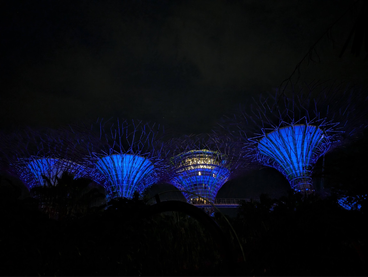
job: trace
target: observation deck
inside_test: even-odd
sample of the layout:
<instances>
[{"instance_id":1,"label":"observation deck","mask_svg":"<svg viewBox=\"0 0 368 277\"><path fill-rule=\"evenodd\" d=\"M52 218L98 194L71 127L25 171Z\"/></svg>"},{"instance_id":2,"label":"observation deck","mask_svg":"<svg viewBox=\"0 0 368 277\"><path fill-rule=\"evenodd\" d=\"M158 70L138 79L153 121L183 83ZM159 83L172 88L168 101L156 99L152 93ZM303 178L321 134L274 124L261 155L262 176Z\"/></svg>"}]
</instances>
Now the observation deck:
<instances>
[{"instance_id":1,"label":"observation deck","mask_svg":"<svg viewBox=\"0 0 368 277\"><path fill-rule=\"evenodd\" d=\"M179 190L192 192L213 202L218 191L229 178L230 172L227 166L227 161L225 155L220 154L219 152L203 149L201 150L194 150L178 155L172 159L172 163L175 169L175 175L171 181ZM185 193L183 193L189 203L193 203L196 202L198 197Z\"/></svg>"}]
</instances>

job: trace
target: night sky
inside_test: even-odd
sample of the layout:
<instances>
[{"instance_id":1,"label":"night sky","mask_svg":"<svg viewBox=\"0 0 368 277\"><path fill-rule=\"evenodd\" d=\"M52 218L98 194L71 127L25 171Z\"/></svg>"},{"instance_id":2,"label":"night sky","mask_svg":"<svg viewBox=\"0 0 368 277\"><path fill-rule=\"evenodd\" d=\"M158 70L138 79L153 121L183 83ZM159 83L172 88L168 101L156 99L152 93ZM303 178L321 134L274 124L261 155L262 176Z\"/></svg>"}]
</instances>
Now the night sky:
<instances>
[{"instance_id":1,"label":"night sky","mask_svg":"<svg viewBox=\"0 0 368 277\"><path fill-rule=\"evenodd\" d=\"M0 104L1 129L10 129L27 126L55 127L80 121L92 122L99 118L137 118L162 124L168 129L180 134L209 132L224 114L233 113L239 105L262 93L270 92L279 87L282 81L289 77L308 50L340 16L344 16L316 46L316 54L304 61L301 68L299 83L317 81L343 81L352 84L367 85L368 64L364 53L357 57L351 54L349 47L342 57L338 57L353 25L359 8L346 12L354 4L351 0L276 1L272 0L220 1L213 0L159 1L132 0L128 1L78 1L74 0L54 1L13 1L1 1L0 8L1 59L0 70L1 97Z\"/></svg>"},{"instance_id":2,"label":"night sky","mask_svg":"<svg viewBox=\"0 0 368 277\"><path fill-rule=\"evenodd\" d=\"M71 1L1 1L1 50L0 79L2 91L1 96L1 127L9 128L20 126L46 126L55 127L81 120L94 121L99 117L137 118L162 123L167 128L184 133L199 133L209 131L223 114L234 112L238 104L248 102L251 96L271 91L290 75L297 64L321 35L351 6L352 1L197 1ZM318 44L317 48L321 63L305 62L300 73L301 81L330 80L344 80L355 83L366 82L367 65L362 56L355 58L347 51L341 59L337 58L353 24L355 14L353 9L331 30L334 42L326 37Z\"/></svg>"}]
</instances>

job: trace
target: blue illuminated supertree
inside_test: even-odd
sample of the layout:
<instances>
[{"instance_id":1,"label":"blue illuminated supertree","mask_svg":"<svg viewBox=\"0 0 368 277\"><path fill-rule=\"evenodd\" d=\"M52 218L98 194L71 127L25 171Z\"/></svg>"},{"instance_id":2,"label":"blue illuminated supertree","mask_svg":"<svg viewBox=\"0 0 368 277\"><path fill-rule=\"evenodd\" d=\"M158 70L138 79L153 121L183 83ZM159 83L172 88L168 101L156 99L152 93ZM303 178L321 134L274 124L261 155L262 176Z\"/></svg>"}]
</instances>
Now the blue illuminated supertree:
<instances>
[{"instance_id":1,"label":"blue illuminated supertree","mask_svg":"<svg viewBox=\"0 0 368 277\"><path fill-rule=\"evenodd\" d=\"M234 176L241 163L245 163L241 157L242 157L239 145L227 138L214 135L191 135L182 137L178 139L173 139L166 145L170 150L171 155L169 160L170 168L167 175L167 181L182 191L186 199L190 203L205 203L209 201L213 203L219 190L230 178Z\"/></svg>"},{"instance_id":2,"label":"blue illuminated supertree","mask_svg":"<svg viewBox=\"0 0 368 277\"><path fill-rule=\"evenodd\" d=\"M162 157L162 143L159 142L159 136L162 134L160 125L144 123L137 120L127 121L105 122L101 120L92 126L89 137L93 140L80 142L87 145L89 154L86 160L86 164L96 175L92 178L104 185L110 199L118 197L132 198L135 191L141 193L148 187L158 181L160 172L164 165Z\"/></svg>"},{"instance_id":3,"label":"blue illuminated supertree","mask_svg":"<svg viewBox=\"0 0 368 277\"><path fill-rule=\"evenodd\" d=\"M86 154L77 142L78 138L76 134L64 129L54 130L50 129L38 130L28 128L28 129L12 133L2 138L2 161L8 173L19 178L30 191L32 196L38 200L40 209L54 219L61 219L67 216L75 215L83 209L85 210L92 206L96 199L103 201L105 197L102 193L92 198L94 191L90 186L91 182L89 178L91 174L88 169L81 165L84 155Z\"/></svg>"},{"instance_id":4,"label":"blue illuminated supertree","mask_svg":"<svg viewBox=\"0 0 368 277\"><path fill-rule=\"evenodd\" d=\"M367 103L365 96L360 92L351 88L311 86L266 97L260 97L258 101L254 100L250 106L242 109L241 114L224 121L222 127L228 129L233 136L243 141L247 156L252 158L257 163L275 168L287 178L293 190L297 192L310 193L314 192L312 177L313 168L318 159L328 151L353 137L367 125L367 111L365 107Z\"/></svg>"},{"instance_id":5,"label":"blue illuminated supertree","mask_svg":"<svg viewBox=\"0 0 368 277\"><path fill-rule=\"evenodd\" d=\"M74 134L66 130L54 130L50 129L44 130L36 130L28 128L28 129L10 134L4 142L6 148L3 152L7 164L9 173L16 176L30 189L37 186L55 186L58 182L64 172L71 174L76 178L89 177L89 173L87 169L80 164L84 155L76 141L77 139Z\"/></svg>"}]
</instances>

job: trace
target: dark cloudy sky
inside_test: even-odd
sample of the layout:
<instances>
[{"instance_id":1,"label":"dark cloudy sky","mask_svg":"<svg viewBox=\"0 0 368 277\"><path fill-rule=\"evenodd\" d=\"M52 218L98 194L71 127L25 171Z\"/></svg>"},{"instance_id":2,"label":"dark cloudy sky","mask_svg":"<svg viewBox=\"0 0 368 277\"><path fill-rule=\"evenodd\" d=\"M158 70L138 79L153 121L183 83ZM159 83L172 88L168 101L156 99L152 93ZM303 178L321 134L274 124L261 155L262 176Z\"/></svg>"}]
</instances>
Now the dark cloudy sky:
<instances>
[{"instance_id":1,"label":"dark cloudy sky","mask_svg":"<svg viewBox=\"0 0 368 277\"><path fill-rule=\"evenodd\" d=\"M99 117L108 118L114 116L155 121L177 131L198 133L208 131L224 113L232 113L239 103L248 102L250 97L277 87L287 77L313 44L353 3L349 0L277 1L269 0L221 1L217 0L149 1L140 0L118 1L78 1L74 0L52 1L7 1L3 0L0 9L1 56L0 71L1 99L0 104L1 128L23 126L57 126L82 120L93 121ZM321 80L344 80L351 83L367 83L367 63L362 56L354 57L348 52L341 58L337 57L353 24L356 13L353 9L331 30L334 42L326 37L318 44L317 49L321 59L321 63L303 63L301 77L302 81Z\"/></svg>"}]
</instances>

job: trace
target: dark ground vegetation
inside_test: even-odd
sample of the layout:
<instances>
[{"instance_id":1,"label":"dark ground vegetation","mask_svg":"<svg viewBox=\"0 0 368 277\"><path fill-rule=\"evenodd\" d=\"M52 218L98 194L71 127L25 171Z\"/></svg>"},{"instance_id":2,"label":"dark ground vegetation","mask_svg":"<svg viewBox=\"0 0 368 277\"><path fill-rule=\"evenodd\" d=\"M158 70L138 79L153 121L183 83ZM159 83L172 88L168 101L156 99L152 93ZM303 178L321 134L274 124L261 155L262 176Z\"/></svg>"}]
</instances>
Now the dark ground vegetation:
<instances>
[{"instance_id":1,"label":"dark ground vegetation","mask_svg":"<svg viewBox=\"0 0 368 277\"><path fill-rule=\"evenodd\" d=\"M39 200L32 198L16 201L16 191L8 192L8 197L1 201L0 255L2 275L191 275L366 275L368 251L367 244L367 204L363 201L361 211L346 211L336 204L334 197L323 199L314 196L303 199L301 195L290 194L275 201L262 194L259 203L253 202L241 203L237 218L226 218L217 212L214 218L226 239L222 241L203 221L179 211L150 214L151 207L137 197L131 200L119 199L109 202L106 209L100 208L86 209L82 213L66 216L58 220L50 219L48 215L39 210ZM234 235L229 223L237 234L238 241Z\"/></svg>"}]
</instances>

